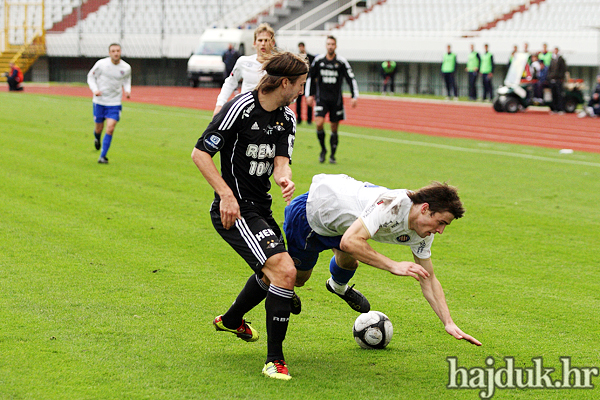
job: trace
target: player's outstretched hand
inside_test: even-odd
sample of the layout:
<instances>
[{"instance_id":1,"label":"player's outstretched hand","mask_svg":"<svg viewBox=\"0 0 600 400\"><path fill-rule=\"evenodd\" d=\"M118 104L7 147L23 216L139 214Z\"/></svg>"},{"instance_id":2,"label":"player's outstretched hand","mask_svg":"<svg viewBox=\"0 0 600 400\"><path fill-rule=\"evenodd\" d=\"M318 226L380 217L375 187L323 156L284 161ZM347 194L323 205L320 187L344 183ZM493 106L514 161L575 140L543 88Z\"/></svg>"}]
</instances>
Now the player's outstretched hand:
<instances>
[{"instance_id":1,"label":"player's outstretched hand","mask_svg":"<svg viewBox=\"0 0 600 400\"><path fill-rule=\"evenodd\" d=\"M452 323L445 326L445 331L454 337L459 340L463 339L475 345L480 346L482 345L482 343L473 337L463 332L456 324Z\"/></svg>"},{"instance_id":2,"label":"player's outstretched hand","mask_svg":"<svg viewBox=\"0 0 600 400\"><path fill-rule=\"evenodd\" d=\"M94 92L94 95L97 96L101 96L102 94L103 93L99 90L98 90Z\"/></svg>"},{"instance_id":3,"label":"player's outstretched hand","mask_svg":"<svg viewBox=\"0 0 600 400\"><path fill-rule=\"evenodd\" d=\"M295 191L295 186L294 182L287 178L283 177L279 179L279 182L277 182L281 189L283 198L286 202L287 205L289 205L292 199L292 197Z\"/></svg>"},{"instance_id":4,"label":"player's outstretched hand","mask_svg":"<svg viewBox=\"0 0 600 400\"><path fill-rule=\"evenodd\" d=\"M418 280L419 280L419 277L427 278L431 274L420 265L413 262L399 262L394 264L394 265L390 270L391 274L402 276L411 276Z\"/></svg>"},{"instance_id":5,"label":"player's outstretched hand","mask_svg":"<svg viewBox=\"0 0 600 400\"><path fill-rule=\"evenodd\" d=\"M241 215L239 205L236 198L232 195L233 196L225 196L221 197L220 204L220 214L222 223L225 229L230 229L234 224L237 219L241 219Z\"/></svg>"}]
</instances>

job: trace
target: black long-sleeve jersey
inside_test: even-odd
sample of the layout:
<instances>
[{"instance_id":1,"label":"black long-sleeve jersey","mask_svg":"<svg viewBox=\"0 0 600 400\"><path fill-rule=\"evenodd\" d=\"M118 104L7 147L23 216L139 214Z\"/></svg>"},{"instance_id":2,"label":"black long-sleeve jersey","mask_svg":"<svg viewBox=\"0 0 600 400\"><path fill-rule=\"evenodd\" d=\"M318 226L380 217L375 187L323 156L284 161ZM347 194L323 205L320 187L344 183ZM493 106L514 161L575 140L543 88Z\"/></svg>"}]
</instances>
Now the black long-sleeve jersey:
<instances>
[{"instance_id":1,"label":"black long-sleeve jersey","mask_svg":"<svg viewBox=\"0 0 600 400\"><path fill-rule=\"evenodd\" d=\"M332 60L328 60L325 54L320 54L315 57L311 65L308 79L306 85L307 91L306 96L315 96L317 100L334 102L341 101L342 97L342 87L343 79L345 79L350 87L351 95L354 99L358 97L358 86L353 73L351 66L345 58L336 55Z\"/></svg>"},{"instance_id":2,"label":"black long-sleeve jersey","mask_svg":"<svg viewBox=\"0 0 600 400\"><path fill-rule=\"evenodd\" d=\"M195 147L213 156L220 151L221 175L239 201L248 201L262 208L270 208L272 201L269 191L271 187L270 177L273 173L275 156L283 156L291 159L295 137L296 125L295 114L287 107L281 107L271 112L265 111L258 100L257 90L239 95L224 105L222 109L213 119L199 139ZM215 200L220 198L215 192Z\"/></svg>"}]
</instances>

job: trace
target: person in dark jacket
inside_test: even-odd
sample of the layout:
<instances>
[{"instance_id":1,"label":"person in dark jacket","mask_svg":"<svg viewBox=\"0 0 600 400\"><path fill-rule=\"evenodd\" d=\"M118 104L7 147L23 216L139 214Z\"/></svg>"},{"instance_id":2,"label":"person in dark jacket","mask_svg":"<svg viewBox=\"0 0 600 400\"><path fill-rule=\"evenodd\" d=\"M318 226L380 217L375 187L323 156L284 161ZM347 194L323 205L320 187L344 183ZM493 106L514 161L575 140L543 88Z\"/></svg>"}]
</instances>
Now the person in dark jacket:
<instances>
[{"instance_id":1,"label":"person in dark jacket","mask_svg":"<svg viewBox=\"0 0 600 400\"><path fill-rule=\"evenodd\" d=\"M577 116L581 118L588 116L592 117L596 117L600 115L600 74L598 74L596 78L597 79L597 83L594 90L590 95L590 99L586 107Z\"/></svg>"},{"instance_id":2,"label":"person in dark jacket","mask_svg":"<svg viewBox=\"0 0 600 400\"><path fill-rule=\"evenodd\" d=\"M224 78L225 80L231 73L234 67L236 62L240 56L239 52L235 50L232 44L229 44L228 50L225 51L222 56L222 61L225 63Z\"/></svg>"},{"instance_id":3,"label":"person in dark jacket","mask_svg":"<svg viewBox=\"0 0 600 400\"><path fill-rule=\"evenodd\" d=\"M10 61L9 65L11 69L9 73L5 73L9 87L9 91L22 91L24 88L20 85L23 81L23 74L20 68L14 63Z\"/></svg>"},{"instance_id":4,"label":"person in dark jacket","mask_svg":"<svg viewBox=\"0 0 600 400\"><path fill-rule=\"evenodd\" d=\"M300 55L308 59L309 65L314 61L315 56L307 52L304 43L300 42L298 45L299 56ZM296 102L296 106L297 124L302 124L302 98L304 97L304 93L298 96ZM313 114L313 107L307 106L307 115L306 119L308 124L312 124Z\"/></svg>"},{"instance_id":5,"label":"person in dark jacket","mask_svg":"<svg viewBox=\"0 0 600 400\"><path fill-rule=\"evenodd\" d=\"M552 92L552 102L550 106L551 110L551 113L564 113L564 105L563 86L565 77L567 70L567 66L565 60L559 53L559 48L555 46L553 53L551 62L548 71L547 79Z\"/></svg>"}]
</instances>

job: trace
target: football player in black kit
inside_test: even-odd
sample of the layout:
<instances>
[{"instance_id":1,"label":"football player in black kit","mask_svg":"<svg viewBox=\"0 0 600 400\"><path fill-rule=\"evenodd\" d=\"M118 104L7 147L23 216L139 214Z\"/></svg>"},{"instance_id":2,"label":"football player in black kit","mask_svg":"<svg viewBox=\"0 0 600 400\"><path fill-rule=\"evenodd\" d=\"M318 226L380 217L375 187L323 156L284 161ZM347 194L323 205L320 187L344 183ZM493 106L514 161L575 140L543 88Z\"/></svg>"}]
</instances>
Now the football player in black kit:
<instances>
[{"instance_id":1,"label":"football player in black kit","mask_svg":"<svg viewBox=\"0 0 600 400\"><path fill-rule=\"evenodd\" d=\"M216 317L213 322L216 330L230 332L249 343L258 340L258 333L242 317L265 299L267 338L267 358L262 373L269 377L284 380L291 379L282 350L291 312L300 313L300 301L294 293L296 268L286 249L280 229L272 215L270 189L270 176L274 175L274 181L280 188L284 200L289 204L295 189L290 166L296 128L295 114L287 107L303 92L309 67L304 58L289 52L282 52L270 56L263 66L266 73L254 91L244 93L229 101L214 118L198 141L192 153L192 159L216 193L210 212L214 227L223 238L250 266L254 271L233 304L225 314ZM221 174L211 158L220 151Z\"/></svg>"},{"instance_id":2,"label":"football player in black kit","mask_svg":"<svg viewBox=\"0 0 600 400\"><path fill-rule=\"evenodd\" d=\"M336 37L328 36L326 42L327 53L316 56L311 65L309 76L306 85L306 93L307 105L312 107L316 97L315 118L317 136L321 146L321 151L318 162L324 163L327 152L325 145L324 116L328 113L331 124L331 133L330 142L331 150L329 163L336 164L335 154L338 143L338 130L339 122L345 118L342 96L342 84L344 78L350 87L352 99L351 103L352 107L356 107L358 95L358 86L349 63L345 58L336 55L335 51L337 46Z\"/></svg>"}]
</instances>

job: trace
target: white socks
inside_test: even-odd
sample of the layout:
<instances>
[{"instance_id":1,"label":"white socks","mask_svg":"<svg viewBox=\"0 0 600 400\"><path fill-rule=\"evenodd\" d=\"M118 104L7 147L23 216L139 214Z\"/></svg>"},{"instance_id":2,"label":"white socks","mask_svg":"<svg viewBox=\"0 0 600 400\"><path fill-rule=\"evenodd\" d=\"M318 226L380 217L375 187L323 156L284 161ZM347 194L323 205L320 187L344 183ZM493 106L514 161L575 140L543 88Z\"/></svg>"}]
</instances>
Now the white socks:
<instances>
[{"instance_id":1,"label":"white socks","mask_svg":"<svg viewBox=\"0 0 600 400\"><path fill-rule=\"evenodd\" d=\"M346 284L341 285L337 283L334 279L330 278L328 280L329 284L335 291L337 293L341 295L345 294L345 293L347 289L348 285Z\"/></svg>"}]
</instances>

